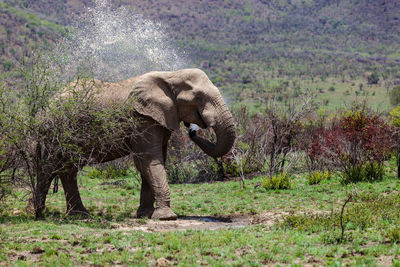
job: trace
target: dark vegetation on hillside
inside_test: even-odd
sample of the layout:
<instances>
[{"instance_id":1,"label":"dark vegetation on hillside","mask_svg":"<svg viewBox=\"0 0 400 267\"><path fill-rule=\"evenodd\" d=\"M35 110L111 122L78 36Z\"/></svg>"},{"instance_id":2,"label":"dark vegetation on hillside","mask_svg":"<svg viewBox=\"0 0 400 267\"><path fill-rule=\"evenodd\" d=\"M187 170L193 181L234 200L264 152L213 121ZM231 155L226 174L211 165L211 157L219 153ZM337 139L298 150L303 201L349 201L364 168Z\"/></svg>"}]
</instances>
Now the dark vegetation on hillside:
<instances>
[{"instance_id":1,"label":"dark vegetation on hillside","mask_svg":"<svg viewBox=\"0 0 400 267\"><path fill-rule=\"evenodd\" d=\"M115 7L123 6L143 14L154 21L158 21L167 26L171 35L179 46L190 55L193 65L205 69L215 83L234 101L243 101L251 98L255 101L267 93L277 95L270 81L271 79L316 78L323 80L329 76L344 80L364 76L365 72L377 72L383 81L395 84L400 78L399 68L400 58L399 52L400 36L400 2L393 0L362 1L328 0L310 0L306 1L286 0L262 1L258 0L236 1L187 1L183 2L166 0L158 1L121 1L112 1ZM69 25L83 12L85 7L92 6L94 2L84 0L42 1L5 0L1 7L2 26L0 36L2 53L1 62L3 70L9 70L20 59L27 44L42 40L53 44L62 29L57 25ZM281 97L290 97L281 93Z\"/></svg>"},{"instance_id":2,"label":"dark vegetation on hillside","mask_svg":"<svg viewBox=\"0 0 400 267\"><path fill-rule=\"evenodd\" d=\"M10 5L6 4L0 2L0 62L2 71L6 72L12 70L18 62L22 62L23 58L27 56L32 49L34 47L42 43L46 46L52 45L61 35L64 31L64 27L45 19L40 15L34 12L28 12L24 9L16 8Z\"/></svg>"}]
</instances>

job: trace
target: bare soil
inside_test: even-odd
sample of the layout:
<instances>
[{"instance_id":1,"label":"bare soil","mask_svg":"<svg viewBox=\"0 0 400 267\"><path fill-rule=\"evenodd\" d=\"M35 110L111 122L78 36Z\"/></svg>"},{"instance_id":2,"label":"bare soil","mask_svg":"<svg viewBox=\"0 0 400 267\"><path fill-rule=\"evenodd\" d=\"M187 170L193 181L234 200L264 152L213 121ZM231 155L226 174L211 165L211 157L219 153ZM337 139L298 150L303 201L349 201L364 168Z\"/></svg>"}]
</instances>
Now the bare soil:
<instances>
[{"instance_id":1,"label":"bare soil","mask_svg":"<svg viewBox=\"0 0 400 267\"><path fill-rule=\"evenodd\" d=\"M250 225L261 224L271 226L282 218L285 214L277 214L270 212L265 212L267 213L252 215L236 215L220 217L204 216L179 216L177 220L171 221L148 220L144 221L133 219L129 222L124 224L118 224L114 225L115 228L126 231L137 230L147 232L166 232L171 231L194 230L214 230L224 228L239 228Z\"/></svg>"}]
</instances>

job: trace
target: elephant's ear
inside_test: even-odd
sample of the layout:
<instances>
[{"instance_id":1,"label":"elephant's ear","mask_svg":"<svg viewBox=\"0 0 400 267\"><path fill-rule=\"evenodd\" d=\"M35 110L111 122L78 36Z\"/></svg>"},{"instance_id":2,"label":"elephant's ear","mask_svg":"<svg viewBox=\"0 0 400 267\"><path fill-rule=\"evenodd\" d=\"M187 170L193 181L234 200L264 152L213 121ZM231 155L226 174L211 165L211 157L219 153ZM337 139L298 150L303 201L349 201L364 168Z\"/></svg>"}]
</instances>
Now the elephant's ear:
<instances>
[{"instance_id":1,"label":"elephant's ear","mask_svg":"<svg viewBox=\"0 0 400 267\"><path fill-rule=\"evenodd\" d=\"M141 114L152 118L163 126L171 130L179 129L179 122L177 106L175 97L169 84L160 78L146 77L137 82L133 91L134 99L134 107L137 112Z\"/></svg>"}]
</instances>

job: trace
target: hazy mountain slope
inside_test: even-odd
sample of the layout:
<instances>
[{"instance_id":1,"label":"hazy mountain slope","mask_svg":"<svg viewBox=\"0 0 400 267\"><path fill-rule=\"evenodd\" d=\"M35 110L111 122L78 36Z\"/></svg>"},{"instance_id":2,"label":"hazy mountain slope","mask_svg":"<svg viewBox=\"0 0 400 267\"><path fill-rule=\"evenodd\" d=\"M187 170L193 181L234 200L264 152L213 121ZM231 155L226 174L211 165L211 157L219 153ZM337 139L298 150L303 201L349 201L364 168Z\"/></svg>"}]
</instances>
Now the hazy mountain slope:
<instances>
[{"instance_id":1,"label":"hazy mountain slope","mask_svg":"<svg viewBox=\"0 0 400 267\"><path fill-rule=\"evenodd\" d=\"M276 77L318 77L335 76L352 78L363 75L367 71L376 70L386 78L394 80L400 72L400 1L396 0L206 0L175 1L171 0L119 0L111 1L115 7L123 6L143 14L154 21L158 21L166 25L174 41L187 52L192 60L191 65L199 66L207 70L217 84L230 92L233 98L237 98L241 89L261 91L270 86L269 79ZM36 14L37 18L46 19L62 25L67 25L74 21L83 11L85 7L93 5L93 1L85 0L41 1L5 0L21 12ZM11 19L15 31L11 34L0 30L0 38L7 51L2 50L2 64L6 58L19 58L9 52L12 47L21 47L21 40L13 37L16 31L20 37L26 35L32 43L35 39L55 40L57 35L47 29L40 34L36 29L30 32L26 29L30 23L2 9L0 13L3 28L9 28Z\"/></svg>"},{"instance_id":2,"label":"hazy mountain slope","mask_svg":"<svg viewBox=\"0 0 400 267\"><path fill-rule=\"evenodd\" d=\"M64 30L64 27L44 19L42 19L34 13L23 9L13 7L0 2L0 59L1 69L5 71L12 69L16 62L21 61L26 54L27 50L38 43L52 43L59 38Z\"/></svg>"}]
</instances>

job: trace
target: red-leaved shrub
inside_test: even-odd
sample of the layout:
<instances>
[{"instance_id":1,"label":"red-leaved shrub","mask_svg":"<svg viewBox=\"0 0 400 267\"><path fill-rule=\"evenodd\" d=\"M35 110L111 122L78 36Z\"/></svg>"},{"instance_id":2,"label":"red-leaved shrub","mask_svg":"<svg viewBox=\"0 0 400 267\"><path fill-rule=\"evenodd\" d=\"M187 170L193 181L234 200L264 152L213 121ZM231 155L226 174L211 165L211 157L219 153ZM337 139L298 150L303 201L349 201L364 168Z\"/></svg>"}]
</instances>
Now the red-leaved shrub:
<instances>
[{"instance_id":1,"label":"red-leaved shrub","mask_svg":"<svg viewBox=\"0 0 400 267\"><path fill-rule=\"evenodd\" d=\"M380 180L383 175L383 170L382 166L384 161L389 154L392 148L391 133L391 128L379 115L370 113L364 109L356 109L343 114L340 118L329 127L318 129L316 133L315 138L309 150L309 157L314 164L320 163L325 166L329 166L333 168L338 168L343 172L343 183L362 181L360 180Z\"/></svg>"}]
</instances>

